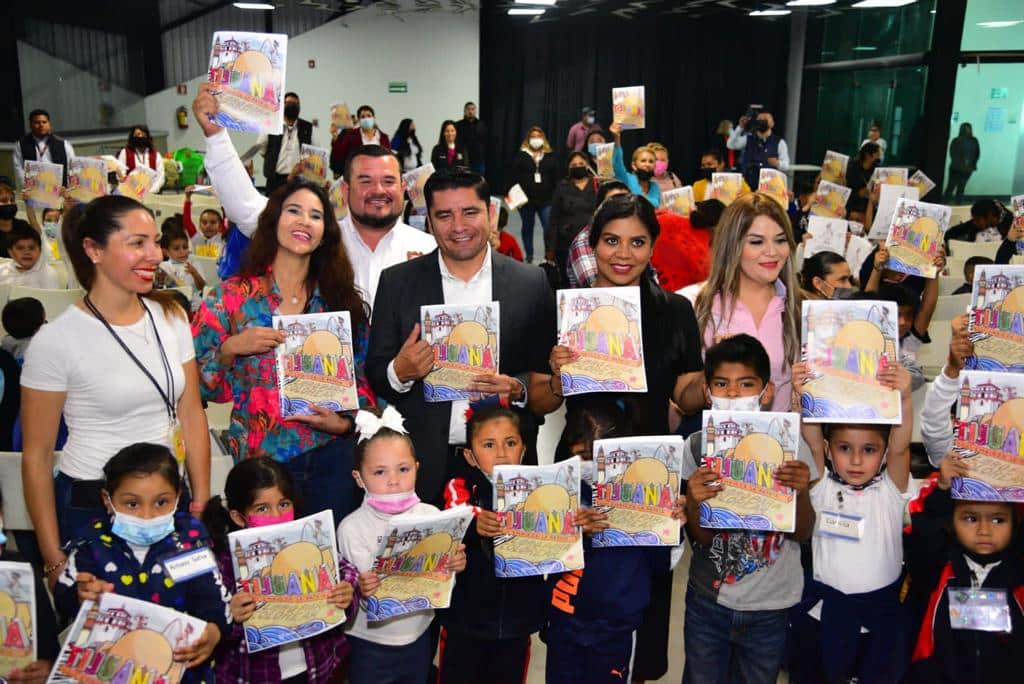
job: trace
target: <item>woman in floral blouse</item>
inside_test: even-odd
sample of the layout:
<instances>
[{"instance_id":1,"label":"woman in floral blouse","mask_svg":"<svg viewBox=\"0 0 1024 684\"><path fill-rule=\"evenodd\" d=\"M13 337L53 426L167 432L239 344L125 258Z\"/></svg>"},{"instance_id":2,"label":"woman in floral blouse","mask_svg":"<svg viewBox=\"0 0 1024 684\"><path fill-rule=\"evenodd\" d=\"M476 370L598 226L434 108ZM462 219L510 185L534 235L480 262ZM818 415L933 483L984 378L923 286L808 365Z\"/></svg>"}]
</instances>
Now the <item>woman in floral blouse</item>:
<instances>
[{"instance_id":1,"label":"woman in floral blouse","mask_svg":"<svg viewBox=\"0 0 1024 684\"><path fill-rule=\"evenodd\" d=\"M369 321L368 308L355 287L353 270L342 242L334 211L324 190L298 176L273 194L261 215L240 272L216 288L197 311L192 326L204 400L233 403L227 446L236 462L265 454L281 463L289 471L308 511L332 509L338 522L353 508L354 485L351 462L353 421L350 416L314 406L315 415L281 418L274 350L286 337L272 327L272 315L347 311L351 317L356 378L360 407L374 406L375 400L364 373Z\"/></svg>"}]
</instances>

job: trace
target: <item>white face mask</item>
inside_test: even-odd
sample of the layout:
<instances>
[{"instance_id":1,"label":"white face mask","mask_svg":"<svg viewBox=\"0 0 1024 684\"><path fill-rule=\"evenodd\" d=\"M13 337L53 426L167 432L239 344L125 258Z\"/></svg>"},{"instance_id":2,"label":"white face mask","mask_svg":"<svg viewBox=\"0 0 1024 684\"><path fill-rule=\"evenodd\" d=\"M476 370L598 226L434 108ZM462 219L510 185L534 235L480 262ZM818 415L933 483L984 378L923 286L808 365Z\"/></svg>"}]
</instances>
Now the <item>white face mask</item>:
<instances>
[{"instance_id":1,"label":"white face mask","mask_svg":"<svg viewBox=\"0 0 1024 684\"><path fill-rule=\"evenodd\" d=\"M529 143L530 147L535 150L538 150L542 148L544 143L543 139L539 138L530 138Z\"/></svg>"},{"instance_id":2,"label":"white face mask","mask_svg":"<svg viewBox=\"0 0 1024 684\"><path fill-rule=\"evenodd\" d=\"M732 398L711 396L712 410L731 411L757 411L761 410L761 400L764 394L764 389L762 392L755 396L739 397Z\"/></svg>"}]
</instances>

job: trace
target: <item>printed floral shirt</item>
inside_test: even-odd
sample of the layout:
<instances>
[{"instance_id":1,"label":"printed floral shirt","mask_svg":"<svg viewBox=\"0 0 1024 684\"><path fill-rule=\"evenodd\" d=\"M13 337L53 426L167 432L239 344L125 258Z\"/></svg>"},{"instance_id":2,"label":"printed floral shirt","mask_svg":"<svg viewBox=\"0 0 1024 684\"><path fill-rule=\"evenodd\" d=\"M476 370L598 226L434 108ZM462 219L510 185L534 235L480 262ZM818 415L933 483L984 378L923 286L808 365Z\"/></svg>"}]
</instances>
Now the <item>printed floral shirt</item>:
<instances>
[{"instance_id":1,"label":"printed floral shirt","mask_svg":"<svg viewBox=\"0 0 1024 684\"><path fill-rule=\"evenodd\" d=\"M272 327L272 315L281 305L281 295L274 280L269 278L235 276L219 285L203 302L193 319L192 326L202 397L211 402L234 402L226 444L235 461L266 455L280 462L286 462L333 439L333 435L313 429L304 423L281 420L275 356L273 351L257 355L237 356L231 366L224 366L219 359L221 344L229 337L251 327ZM353 331L353 348L360 408L375 406L376 399L365 375L365 363L369 333L368 325L362 324ZM310 298L307 313L325 312L325 304L317 287Z\"/></svg>"}]
</instances>

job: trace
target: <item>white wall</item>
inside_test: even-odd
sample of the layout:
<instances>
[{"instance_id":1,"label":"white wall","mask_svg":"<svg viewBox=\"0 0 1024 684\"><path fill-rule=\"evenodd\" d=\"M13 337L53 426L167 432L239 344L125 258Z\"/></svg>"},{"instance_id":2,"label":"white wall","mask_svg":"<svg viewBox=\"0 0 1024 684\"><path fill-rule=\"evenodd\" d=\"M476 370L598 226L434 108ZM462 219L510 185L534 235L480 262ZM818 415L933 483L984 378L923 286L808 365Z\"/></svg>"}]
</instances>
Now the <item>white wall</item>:
<instances>
[{"instance_id":1,"label":"white wall","mask_svg":"<svg viewBox=\"0 0 1024 684\"><path fill-rule=\"evenodd\" d=\"M319 119L319 127L314 129L314 144L329 146L330 105L345 101L352 110L364 103L375 108L378 125L391 137L403 117L416 120L418 137L428 149L435 143L442 120L461 118L463 103L478 100L479 59L479 19L477 11L458 14L443 12L403 15L404 22L370 8L347 15L289 40L285 89L300 94L303 119ZM174 87L146 98L146 119L151 128L167 129L169 150L185 146L203 150L202 133L191 117L190 104L206 74L189 81L187 96L178 96ZM178 106L189 108L189 129L178 130L173 115ZM256 135L231 133L240 153L255 142ZM408 94L388 94L388 81L407 81ZM316 69L308 68L308 59L316 59ZM261 179L260 161L257 156L257 178Z\"/></svg>"},{"instance_id":2,"label":"white wall","mask_svg":"<svg viewBox=\"0 0 1024 684\"><path fill-rule=\"evenodd\" d=\"M45 109L51 114L54 130L59 135L61 131L129 126L143 120L145 109L141 95L111 84L108 90L100 90L101 79L94 73L88 72L19 40L17 44L22 96L25 113L37 108ZM112 118L107 122L102 122L100 113L103 106L112 107Z\"/></svg>"}]
</instances>

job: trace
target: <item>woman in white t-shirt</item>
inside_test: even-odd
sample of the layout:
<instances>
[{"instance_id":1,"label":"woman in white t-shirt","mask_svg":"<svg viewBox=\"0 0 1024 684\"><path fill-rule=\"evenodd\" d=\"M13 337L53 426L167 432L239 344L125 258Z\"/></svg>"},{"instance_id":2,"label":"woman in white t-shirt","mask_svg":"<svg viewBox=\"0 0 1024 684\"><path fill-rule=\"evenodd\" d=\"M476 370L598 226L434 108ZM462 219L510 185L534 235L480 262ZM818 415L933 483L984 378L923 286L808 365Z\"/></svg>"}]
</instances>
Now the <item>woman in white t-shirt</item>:
<instances>
[{"instance_id":1,"label":"woman in white t-shirt","mask_svg":"<svg viewBox=\"0 0 1024 684\"><path fill-rule=\"evenodd\" d=\"M191 491L191 511L200 511L209 497L210 459L208 428L200 398L192 338L185 313L170 300L152 294L153 278L162 256L154 217L142 204L122 196L104 196L93 201L63 226L67 255L87 296L37 332L26 358L22 374L24 430L23 476L25 501L35 529L48 578L55 576L67 558L60 547L83 525L105 513L100 490L103 464L123 447L142 441L170 446L187 469ZM54 444L62 413L70 434L54 478Z\"/></svg>"}]
</instances>

